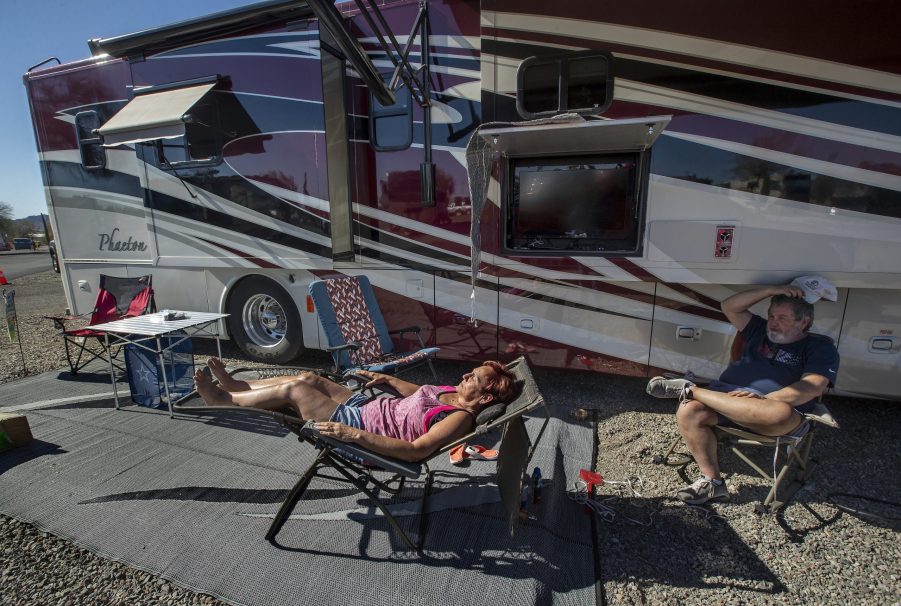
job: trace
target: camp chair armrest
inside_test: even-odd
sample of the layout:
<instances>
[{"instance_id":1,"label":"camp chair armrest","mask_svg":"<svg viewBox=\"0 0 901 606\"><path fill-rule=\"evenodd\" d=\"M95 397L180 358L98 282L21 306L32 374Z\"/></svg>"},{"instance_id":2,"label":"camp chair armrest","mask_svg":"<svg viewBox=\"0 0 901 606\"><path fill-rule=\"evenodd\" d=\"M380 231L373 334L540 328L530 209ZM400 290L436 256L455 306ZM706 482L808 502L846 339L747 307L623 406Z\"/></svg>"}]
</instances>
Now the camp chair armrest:
<instances>
[{"instance_id":1,"label":"camp chair armrest","mask_svg":"<svg viewBox=\"0 0 901 606\"><path fill-rule=\"evenodd\" d=\"M76 320L91 316L92 311L84 314L79 315L57 316L43 316L44 318L52 321L55 328L61 331L67 331L66 321L67 322Z\"/></svg>"},{"instance_id":2,"label":"camp chair armrest","mask_svg":"<svg viewBox=\"0 0 901 606\"><path fill-rule=\"evenodd\" d=\"M820 423L832 428L838 428L840 427L836 419L832 416L831 412L826 405L821 402L817 402L815 405L813 410L802 415L809 421Z\"/></svg>"},{"instance_id":3,"label":"camp chair armrest","mask_svg":"<svg viewBox=\"0 0 901 606\"><path fill-rule=\"evenodd\" d=\"M346 350L350 350L355 351L359 349L362 345L362 343L357 341L353 341L340 345L336 346L326 347L326 351L331 352Z\"/></svg>"},{"instance_id":4,"label":"camp chair armrest","mask_svg":"<svg viewBox=\"0 0 901 606\"><path fill-rule=\"evenodd\" d=\"M407 462L373 452L354 443L344 442L330 437L324 436L314 428L315 421L307 421L299 432L301 436L311 441L320 443L323 447L340 449L340 450L357 456L371 464L375 465L383 470L413 479L418 478L422 472L422 463Z\"/></svg>"},{"instance_id":5,"label":"camp chair armrest","mask_svg":"<svg viewBox=\"0 0 901 606\"><path fill-rule=\"evenodd\" d=\"M417 326L410 327L402 328L390 330L389 329L388 334L402 334L407 332L411 332L417 334L421 333L421 327Z\"/></svg>"}]
</instances>

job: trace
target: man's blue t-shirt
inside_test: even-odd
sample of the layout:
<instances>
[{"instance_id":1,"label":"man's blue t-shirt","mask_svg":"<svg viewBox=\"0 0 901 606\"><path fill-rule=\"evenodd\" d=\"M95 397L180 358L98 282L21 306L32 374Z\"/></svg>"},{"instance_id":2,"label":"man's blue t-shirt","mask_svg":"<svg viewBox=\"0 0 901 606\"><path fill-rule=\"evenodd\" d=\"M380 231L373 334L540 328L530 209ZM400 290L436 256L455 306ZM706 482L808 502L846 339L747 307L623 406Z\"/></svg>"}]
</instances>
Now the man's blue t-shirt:
<instances>
[{"instance_id":1,"label":"man's blue t-shirt","mask_svg":"<svg viewBox=\"0 0 901 606\"><path fill-rule=\"evenodd\" d=\"M754 314L742 332L745 340L740 359L730 365L720 376L719 381L741 387L749 387L763 394L767 394L799 381L804 374L813 373L829 378L830 385L834 383L839 363L839 352L828 338L818 335L809 334L799 341L788 344L775 344L766 337L766 320Z\"/></svg>"}]
</instances>

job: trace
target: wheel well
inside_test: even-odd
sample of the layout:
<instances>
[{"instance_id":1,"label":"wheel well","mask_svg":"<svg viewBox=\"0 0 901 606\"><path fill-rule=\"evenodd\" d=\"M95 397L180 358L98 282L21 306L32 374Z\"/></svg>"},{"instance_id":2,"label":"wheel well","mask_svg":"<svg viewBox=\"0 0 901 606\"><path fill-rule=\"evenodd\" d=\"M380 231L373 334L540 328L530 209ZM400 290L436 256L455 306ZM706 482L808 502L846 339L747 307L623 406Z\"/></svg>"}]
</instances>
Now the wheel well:
<instances>
[{"instance_id":1,"label":"wheel well","mask_svg":"<svg viewBox=\"0 0 901 606\"><path fill-rule=\"evenodd\" d=\"M293 298L286 288L277 280L263 274L247 274L239 277L227 285L224 291L220 306L220 313L226 313L230 304L234 293L237 289L239 285L250 279L256 278L268 281L282 290L289 299L293 300ZM230 339L232 338L230 323L226 320L224 323Z\"/></svg>"}]
</instances>

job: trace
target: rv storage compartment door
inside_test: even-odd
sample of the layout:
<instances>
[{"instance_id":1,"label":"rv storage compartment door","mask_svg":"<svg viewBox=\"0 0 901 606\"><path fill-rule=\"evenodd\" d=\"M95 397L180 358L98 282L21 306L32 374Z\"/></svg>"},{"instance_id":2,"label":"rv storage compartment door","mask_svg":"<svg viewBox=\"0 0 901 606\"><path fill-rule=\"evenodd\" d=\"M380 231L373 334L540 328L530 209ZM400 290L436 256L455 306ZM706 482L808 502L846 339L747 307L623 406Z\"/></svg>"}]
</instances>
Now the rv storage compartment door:
<instances>
[{"instance_id":1,"label":"rv storage compartment door","mask_svg":"<svg viewBox=\"0 0 901 606\"><path fill-rule=\"evenodd\" d=\"M480 134L495 150L508 157L567 155L597 152L642 151L649 149L673 117L668 115L616 120L580 121L533 125L514 126L481 130Z\"/></svg>"},{"instance_id":2,"label":"rv storage compartment door","mask_svg":"<svg viewBox=\"0 0 901 606\"><path fill-rule=\"evenodd\" d=\"M840 391L894 398L901 398L901 383L898 379L901 368L901 295L898 290L850 289L838 345L841 360L835 387ZM817 328L820 321L820 307L834 303L817 304Z\"/></svg>"}]
</instances>

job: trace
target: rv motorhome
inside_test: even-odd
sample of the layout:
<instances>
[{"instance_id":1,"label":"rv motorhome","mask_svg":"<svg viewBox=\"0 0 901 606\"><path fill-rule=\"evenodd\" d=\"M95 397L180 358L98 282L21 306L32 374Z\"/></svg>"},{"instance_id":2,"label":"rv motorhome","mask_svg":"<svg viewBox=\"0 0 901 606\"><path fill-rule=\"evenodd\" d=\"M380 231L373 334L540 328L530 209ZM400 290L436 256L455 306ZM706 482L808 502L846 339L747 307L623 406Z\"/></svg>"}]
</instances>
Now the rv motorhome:
<instances>
[{"instance_id":1,"label":"rv motorhome","mask_svg":"<svg viewBox=\"0 0 901 606\"><path fill-rule=\"evenodd\" d=\"M713 377L726 365L733 331L719 310L720 299L752 285L786 283L801 275L819 274L838 286L838 301L817 304L816 330L835 339L843 360L835 391L896 399L901 397L901 83L901 48L890 3L847 4L814 13L800 3L702 1L691 9L662 0L642 4L521 0L365 0L335 5L325 0L272 0L165 27L90 41L91 57L75 63L31 68L24 77L65 289L73 313L90 310L99 273L123 276L152 273L161 307L229 313L226 331L251 357L282 363L325 342L306 287L315 277L366 274L374 285L390 328L421 323L424 337L448 359L476 360L525 354L537 365L646 376L662 369Z\"/></svg>"}]
</instances>

